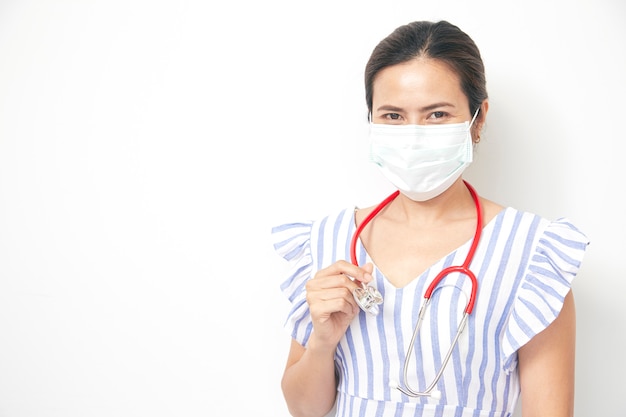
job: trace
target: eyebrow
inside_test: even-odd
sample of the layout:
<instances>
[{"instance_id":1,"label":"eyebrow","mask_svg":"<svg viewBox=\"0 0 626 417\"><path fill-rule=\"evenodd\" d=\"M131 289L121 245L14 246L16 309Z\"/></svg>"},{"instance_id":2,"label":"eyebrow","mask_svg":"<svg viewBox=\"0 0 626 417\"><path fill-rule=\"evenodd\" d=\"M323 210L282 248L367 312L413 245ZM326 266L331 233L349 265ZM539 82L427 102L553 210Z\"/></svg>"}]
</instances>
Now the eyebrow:
<instances>
[{"instance_id":1,"label":"eyebrow","mask_svg":"<svg viewBox=\"0 0 626 417\"><path fill-rule=\"evenodd\" d=\"M434 103L430 105L423 107L419 109L421 112L425 112L430 111L437 108L448 107L456 107L452 104L447 102L440 102L438 103ZM405 109L398 107L390 105L382 105L375 110L380 111L401 111Z\"/></svg>"}]
</instances>

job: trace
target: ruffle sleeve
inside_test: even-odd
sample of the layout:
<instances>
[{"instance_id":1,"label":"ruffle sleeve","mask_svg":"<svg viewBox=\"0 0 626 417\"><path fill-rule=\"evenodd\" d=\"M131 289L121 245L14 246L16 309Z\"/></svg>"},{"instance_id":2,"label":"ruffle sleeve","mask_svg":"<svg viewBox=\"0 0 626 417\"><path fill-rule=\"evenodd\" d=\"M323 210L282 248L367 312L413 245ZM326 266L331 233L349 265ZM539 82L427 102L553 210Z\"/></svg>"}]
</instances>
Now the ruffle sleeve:
<instances>
[{"instance_id":1,"label":"ruffle sleeve","mask_svg":"<svg viewBox=\"0 0 626 417\"><path fill-rule=\"evenodd\" d=\"M290 223L278 226L272 228L272 239L274 248L278 254L289 263L288 276L282 281L280 288L291 303L291 309L288 314L284 327L290 332L291 336L303 346L306 346L313 328L306 297L305 283L311 278L313 265L311 251L311 233L313 222L301 222L299 223Z\"/></svg>"},{"instance_id":2,"label":"ruffle sleeve","mask_svg":"<svg viewBox=\"0 0 626 417\"><path fill-rule=\"evenodd\" d=\"M584 254L589 243L588 238L564 217L549 224L539 239L514 302L505 332L502 346L503 352L503 367L506 372L512 371L517 365L517 350L550 325L561 311L565 297L569 291L573 280L579 271Z\"/></svg>"}]
</instances>

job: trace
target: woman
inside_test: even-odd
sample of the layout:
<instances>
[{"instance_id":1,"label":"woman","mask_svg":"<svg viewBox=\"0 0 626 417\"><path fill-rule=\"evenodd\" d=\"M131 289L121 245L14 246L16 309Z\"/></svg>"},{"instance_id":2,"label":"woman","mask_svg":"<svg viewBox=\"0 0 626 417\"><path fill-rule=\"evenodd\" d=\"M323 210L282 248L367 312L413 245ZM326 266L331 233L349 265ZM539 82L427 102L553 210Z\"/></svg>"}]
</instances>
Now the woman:
<instances>
[{"instance_id":1,"label":"woman","mask_svg":"<svg viewBox=\"0 0 626 417\"><path fill-rule=\"evenodd\" d=\"M482 59L474 42L456 26L443 22L415 22L398 28L376 46L367 64L365 74L366 97L371 125L371 158L398 190L378 206L362 209L344 209L316 221L282 225L273 229L276 251L293 264L293 270L281 287L293 305L287 323L293 338L281 386L290 412L295 416L325 416L335 405L337 416L510 416L521 392L523 416L573 416L575 315L571 285L589 241L566 219L552 221L478 197L471 185L462 180L462 172L472 159L472 148L479 140L489 107ZM427 287L437 281L415 340L411 340ZM470 271L456 269L451 273L437 277L447 266L468 266ZM471 295L473 278L478 286L475 300ZM465 311L469 311L466 324L460 324ZM376 288L370 293L361 288L366 285ZM384 300L378 305L376 289ZM460 326L460 338L453 342ZM445 359L451 345L449 361Z\"/></svg>"}]
</instances>

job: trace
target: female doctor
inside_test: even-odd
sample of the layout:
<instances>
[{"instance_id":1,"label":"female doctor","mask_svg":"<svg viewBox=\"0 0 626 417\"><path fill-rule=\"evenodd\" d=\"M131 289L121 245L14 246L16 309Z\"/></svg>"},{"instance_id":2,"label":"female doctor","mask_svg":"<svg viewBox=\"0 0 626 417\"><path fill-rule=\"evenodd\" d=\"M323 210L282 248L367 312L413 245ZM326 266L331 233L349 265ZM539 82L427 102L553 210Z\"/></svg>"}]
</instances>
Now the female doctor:
<instances>
[{"instance_id":1,"label":"female doctor","mask_svg":"<svg viewBox=\"0 0 626 417\"><path fill-rule=\"evenodd\" d=\"M510 416L521 394L523 417L573 416L574 396L575 312L570 283L578 272L588 241L567 219L550 220L481 198L461 174L472 159L472 148L478 142L489 108L484 69L479 51L469 36L449 22L419 22L400 26L375 47L365 69L366 102L369 110L371 159L398 190L376 206L362 209L344 208L314 221L285 224L272 229L275 250L294 266L280 287L293 305L285 325L293 337L282 382L283 394L293 416L324 416L335 408L337 416Z\"/></svg>"}]
</instances>

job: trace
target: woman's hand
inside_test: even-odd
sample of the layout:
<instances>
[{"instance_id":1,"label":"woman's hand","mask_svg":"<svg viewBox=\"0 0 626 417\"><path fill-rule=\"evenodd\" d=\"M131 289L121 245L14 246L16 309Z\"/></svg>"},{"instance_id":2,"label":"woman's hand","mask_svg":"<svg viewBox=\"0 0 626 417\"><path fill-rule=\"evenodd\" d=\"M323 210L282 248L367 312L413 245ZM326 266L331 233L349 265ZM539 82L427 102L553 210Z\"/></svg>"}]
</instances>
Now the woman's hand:
<instances>
[{"instance_id":1,"label":"woman's hand","mask_svg":"<svg viewBox=\"0 0 626 417\"><path fill-rule=\"evenodd\" d=\"M373 264L369 264L359 267L345 261L339 261L317 272L314 278L307 281L306 288L308 303L313 325L313 331L305 348L293 339L281 385L283 392L291 414L295 416L314 416L326 415L332 408L337 396L334 357L338 343L345 333L350 323L359 312L359 308L353 296L353 290L361 285L357 280L367 284L372 281Z\"/></svg>"},{"instance_id":2,"label":"woman's hand","mask_svg":"<svg viewBox=\"0 0 626 417\"><path fill-rule=\"evenodd\" d=\"M369 263L359 267L345 261L338 261L328 267L317 272L314 278L306 283L307 298L314 328L311 338L311 347L315 347L334 351L339 341L346 331L353 318L358 314L359 308L353 296L353 290L360 286L359 282L353 281L350 277L365 283L372 282L373 265Z\"/></svg>"}]
</instances>

